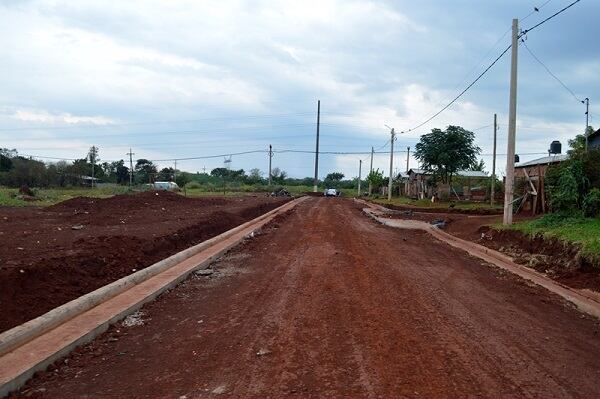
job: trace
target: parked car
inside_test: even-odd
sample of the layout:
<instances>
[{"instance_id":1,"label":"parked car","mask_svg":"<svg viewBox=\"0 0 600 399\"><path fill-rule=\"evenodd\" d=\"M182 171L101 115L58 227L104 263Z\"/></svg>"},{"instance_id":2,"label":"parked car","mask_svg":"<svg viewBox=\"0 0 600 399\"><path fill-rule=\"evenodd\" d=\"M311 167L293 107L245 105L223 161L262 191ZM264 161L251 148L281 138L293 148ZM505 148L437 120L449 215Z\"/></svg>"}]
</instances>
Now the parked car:
<instances>
[{"instance_id":1,"label":"parked car","mask_svg":"<svg viewBox=\"0 0 600 399\"><path fill-rule=\"evenodd\" d=\"M329 197L335 196L339 196L339 194L338 190L329 188L330 189L326 189L324 193L324 196Z\"/></svg>"}]
</instances>

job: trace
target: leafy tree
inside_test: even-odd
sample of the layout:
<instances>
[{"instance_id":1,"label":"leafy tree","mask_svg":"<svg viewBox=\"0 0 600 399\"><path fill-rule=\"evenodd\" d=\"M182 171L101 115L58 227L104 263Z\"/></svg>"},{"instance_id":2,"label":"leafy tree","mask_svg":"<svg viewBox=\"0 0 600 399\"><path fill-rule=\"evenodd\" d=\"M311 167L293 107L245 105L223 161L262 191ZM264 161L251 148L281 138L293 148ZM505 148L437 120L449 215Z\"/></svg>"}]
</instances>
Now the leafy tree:
<instances>
[{"instance_id":1,"label":"leafy tree","mask_svg":"<svg viewBox=\"0 0 600 399\"><path fill-rule=\"evenodd\" d=\"M381 171L377 168L369 173L366 178L366 181L370 183L374 191L375 190L376 190L383 186L385 182L385 177L384 179L383 171Z\"/></svg>"},{"instance_id":2,"label":"leafy tree","mask_svg":"<svg viewBox=\"0 0 600 399\"><path fill-rule=\"evenodd\" d=\"M570 150L566 151L571 158L583 158L586 152L585 149L586 135L582 134L578 134L572 139L568 141L569 146ZM589 126L587 130L588 136L594 132L594 127Z\"/></svg>"},{"instance_id":3,"label":"leafy tree","mask_svg":"<svg viewBox=\"0 0 600 399\"><path fill-rule=\"evenodd\" d=\"M10 150L2 148L0 148L0 172L5 172L9 171L12 167L12 162L11 158L12 158L17 155L15 150Z\"/></svg>"},{"instance_id":4,"label":"leafy tree","mask_svg":"<svg viewBox=\"0 0 600 399\"><path fill-rule=\"evenodd\" d=\"M471 166L472 167L468 170L475 171L484 171L485 169L485 163L483 159L480 159L480 161Z\"/></svg>"},{"instance_id":5,"label":"leafy tree","mask_svg":"<svg viewBox=\"0 0 600 399\"><path fill-rule=\"evenodd\" d=\"M257 184L263 182L262 173L258 168L254 168L249 171L249 174L246 180L250 184Z\"/></svg>"},{"instance_id":6,"label":"leafy tree","mask_svg":"<svg viewBox=\"0 0 600 399\"><path fill-rule=\"evenodd\" d=\"M341 181L344 177L344 174L339 172L332 172L334 173L330 173L325 177L324 182L327 186L332 186L337 187Z\"/></svg>"},{"instance_id":7,"label":"leafy tree","mask_svg":"<svg viewBox=\"0 0 600 399\"><path fill-rule=\"evenodd\" d=\"M466 130L459 126L448 126L446 130L437 129L432 129L431 133L421 136L420 141L416 145L415 157L420 161L422 168L432 173L436 179L440 180L445 184L451 183L453 175L460 170L466 170L473 167L477 162L477 155L481 153L481 149L474 144L474 133Z\"/></svg>"},{"instance_id":8,"label":"leafy tree","mask_svg":"<svg viewBox=\"0 0 600 399\"><path fill-rule=\"evenodd\" d=\"M138 159L134 168L138 182L145 182L152 183L152 178L156 175L157 171L156 165L152 162L146 159Z\"/></svg>"},{"instance_id":9,"label":"leafy tree","mask_svg":"<svg viewBox=\"0 0 600 399\"><path fill-rule=\"evenodd\" d=\"M168 167L160 170L157 175L156 180L159 181L170 181L174 180L174 179L176 172L174 168Z\"/></svg>"},{"instance_id":10,"label":"leafy tree","mask_svg":"<svg viewBox=\"0 0 600 399\"><path fill-rule=\"evenodd\" d=\"M280 167L276 167L272 169L272 181L278 184L283 184L285 180L287 177L287 173L279 168Z\"/></svg>"}]
</instances>

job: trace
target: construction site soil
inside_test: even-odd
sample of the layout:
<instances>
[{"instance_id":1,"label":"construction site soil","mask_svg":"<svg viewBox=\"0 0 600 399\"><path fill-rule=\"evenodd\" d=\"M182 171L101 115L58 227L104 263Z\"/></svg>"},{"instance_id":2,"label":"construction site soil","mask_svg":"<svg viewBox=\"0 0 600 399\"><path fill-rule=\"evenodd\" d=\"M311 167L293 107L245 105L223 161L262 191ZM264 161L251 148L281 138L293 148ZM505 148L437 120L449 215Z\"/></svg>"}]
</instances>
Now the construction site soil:
<instances>
[{"instance_id":1,"label":"construction site soil","mask_svg":"<svg viewBox=\"0 0 600 399\"><path fill-rule=\"evenodd\" d=\"M11 398L279 398L283 397L302 398L595 398L600 397L600 323L595 319L581 314L559 296L436 240L423 231L393 229L379 224L365 216L353 201L335 198L310 198L211 265L212 273L198 273L93 341L38 375Z\"/></svg>"},{"instance_id":2,"label":"construction site soil","mask_svg":"<svg viewBox=\"0 0 600 399\"><path fill-rule=\"evenodd\" d=\"M515 262L532 268L547 275L557 281L572 288L583 289L600 292L600 261L581 254L581 247L555 238L538 235L533 237L514 230L499 230L489 226L502 222L502 216L496 215L472 215L474 214L416 212L405 210L393 214L389 217L410 220L418 220L430 223L435 222L443 222L442 229L460 238L474 242L504 253L512 257ZM530 219L530 216L517 216L516 220Z\"/></svg>"},{"instance_id":3,"label":"construction site soil","mask_svg":"<svg viewBox=\"0 0 600 399\"><path fill-rule=\"evenodd\" d=\"M133 195L122 195L104 199L78 197L47 208L24 208L0 207L0 310L0 332L19 325L73 299L152 264L180 251L239 225L283 204L289 199L261 197L247 197L227 198L223 197L189 198L173 193L152 191Z\"/></svg>"}]
</instances>

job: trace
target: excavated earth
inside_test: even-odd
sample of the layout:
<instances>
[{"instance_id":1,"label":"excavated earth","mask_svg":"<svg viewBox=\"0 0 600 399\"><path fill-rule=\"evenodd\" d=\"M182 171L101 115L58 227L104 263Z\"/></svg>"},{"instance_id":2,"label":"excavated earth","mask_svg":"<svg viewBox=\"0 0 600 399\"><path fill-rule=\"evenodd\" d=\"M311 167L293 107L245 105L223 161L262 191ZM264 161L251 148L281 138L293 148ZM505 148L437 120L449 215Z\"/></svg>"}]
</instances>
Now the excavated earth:
<instances>
[{"instance_id":1,"label":"excavated earth","mask_svg":"<svg viewBox=\"0 0 600 399\"><path fill-rule=\"evenodd\" d=\"M600 293L600 261L581 255L580 247L558 239L545 237L539 235L532 237L518 231L508 230L498 230L488 226L501 222L503 216L432 212L417 212L404 209L388 216L394 218L413 220L418 220L430 223L444 222L442 228L447 232L465 240L469 240L504 253L512 257L515 262L532 268L547 275L557 281L570 287L578 289L585 289ZM528 219L532 217L517 217L517 221Z\"/></svg>"},{"instance_id":2,"label":"excavated earth","mask_svg":"<svg viewBox=\"0 0 600 399\"><path fill-rule=\"evenodd\" d=\"M427 232L387 228L367 218L353 201L336 198L310 198L211 265L213 271L198 273L93 341L38 375L12 397L21 398L289 398L600 398L600 321L584 315L556 295L432 238Z\"/></svg>"},{"instance_id":3,"label":"excavated earth","mask_svg":"<svg viewBox=\"0 0 600 399\"><path fill-rule=\"evenodd\" d=\"M287 199L276 199L264 197L214 198L187 198L171 192L146 192L134 195L124 195L103 199L81 197L72 199L47 208L22 208L0 207L0 331L6 330L38 316L58 306L191 246L219 234L256 217L284 203Z\"/></svg>"}]
</instances>

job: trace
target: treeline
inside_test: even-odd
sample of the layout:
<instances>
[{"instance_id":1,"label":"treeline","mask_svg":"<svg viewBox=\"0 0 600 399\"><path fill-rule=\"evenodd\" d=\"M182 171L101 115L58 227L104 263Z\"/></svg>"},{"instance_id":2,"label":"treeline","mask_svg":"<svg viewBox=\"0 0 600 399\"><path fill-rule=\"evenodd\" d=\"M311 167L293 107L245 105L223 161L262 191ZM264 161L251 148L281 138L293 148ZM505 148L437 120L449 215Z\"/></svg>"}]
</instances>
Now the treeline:
<instances>
[{"instance_id":1,"label":"treeline","mask_svg":"<svg viewBox=\"0 0 600 399\"><path fill-rule=\"evenodd\" d=\"M107 183L123 185L129 185L131 176L133 185L152 183L158 181L175 181L181 188L190 182L196 182L201 185L219 187L223 185L231 186L242 185L267 185L269 181L268 175L256 168L247 172L243 169L233 170L221 167L213 169L208 173L193 173L180 171L170 167L166 167L159 170L156 164L146 159L138 159L134 162L132 175L127 163L123 160L107 162L102 162L99 157L99 150L94 145L85 157L71 161L44 162L25 156L19 155L18 151L0 148L0 185L11 187L27 186L32 187L55 187L88 186L92 184ZM309 177L303 178L289 178L286 172L277 167L272 169L271 182L276 185L305 186L313 186L313 179ZM340 173L330 173L320 185L336 188L355 188L356 180L343 180L344 175Z\"/></svg>"}]
</instances>

